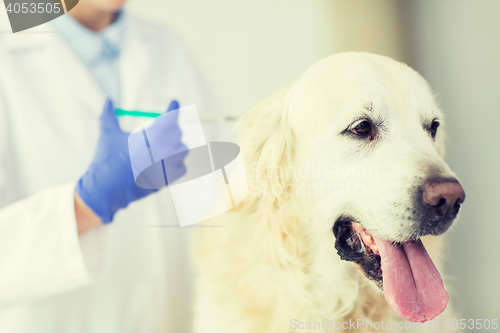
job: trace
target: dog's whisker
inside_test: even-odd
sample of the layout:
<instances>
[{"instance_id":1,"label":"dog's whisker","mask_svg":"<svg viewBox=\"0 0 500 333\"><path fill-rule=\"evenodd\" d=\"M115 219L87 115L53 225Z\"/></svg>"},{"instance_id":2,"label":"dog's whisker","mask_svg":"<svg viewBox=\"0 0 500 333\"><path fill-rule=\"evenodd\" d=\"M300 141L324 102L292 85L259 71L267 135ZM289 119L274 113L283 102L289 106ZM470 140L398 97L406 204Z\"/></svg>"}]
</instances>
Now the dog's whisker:
<instances>
[{"instance_id":1,"label":"dog's whisker","mask_svg":"<svg viewBox=\"0 0 500 333\"><path fill-rule=\"evenodd\" d=\"M360 242L361 246L363 252L366 252L366 249L363 241L360 234L357 231L356 234Z\"/></svg>"},{"instance_id":2,"label":"dog's whisker","mask_svg":"<svg viewBox=\"0 0 500 333\"><path fill-rule=\"evenodd\" d=\"M352 233L354 234L350 234L352 235L348 238L346 239L348 240L352 240L352 238L358 233Z\"/></svg>"}]
</instances>

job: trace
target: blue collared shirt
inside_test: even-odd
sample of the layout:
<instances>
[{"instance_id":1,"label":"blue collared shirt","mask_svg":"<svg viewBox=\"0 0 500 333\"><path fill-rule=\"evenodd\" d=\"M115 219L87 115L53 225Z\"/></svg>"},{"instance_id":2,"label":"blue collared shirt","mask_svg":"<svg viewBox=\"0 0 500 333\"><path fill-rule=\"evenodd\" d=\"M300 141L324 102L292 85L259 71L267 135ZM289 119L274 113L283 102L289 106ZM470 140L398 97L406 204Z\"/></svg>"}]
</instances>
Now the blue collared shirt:
<instances>
[{"instance_id":1,"label":"blue collared shirt","mask_svg":"<svg viewBox=\"0 0 500 333\"><path fill-rule=\"evenodd\" d=\"M120 102L120 83L119 60L123 42L124 33L123 12L120 12L113 24L98 32L91 31L82 25L70 15L63 15L50 22L54 28L67 42L77 55L83 62L104 93L118 106Z\"/></svg>"}]
</instances>

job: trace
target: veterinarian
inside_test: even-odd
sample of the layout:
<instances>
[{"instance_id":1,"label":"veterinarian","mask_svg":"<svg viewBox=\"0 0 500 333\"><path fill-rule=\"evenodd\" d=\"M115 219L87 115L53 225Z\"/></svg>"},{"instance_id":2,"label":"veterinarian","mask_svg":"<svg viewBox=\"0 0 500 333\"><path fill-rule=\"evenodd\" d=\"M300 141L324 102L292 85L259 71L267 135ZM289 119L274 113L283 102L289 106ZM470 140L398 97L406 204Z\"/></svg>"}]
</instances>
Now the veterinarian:
<instances>
[{"instance_id":1,"label":"veterinarian","mask_svg":"<svg viewBox=\"0 0 500 333\"><path fill-rule=\"evenodd\" d=\"M127 133L148 119L115 116L115 109L154 111L160 112L192 104L205 111L218 110L182 43L168 31L133 17L122 9L125 0L82 0L71 12L22 34L0 34L0 332L10 333L135 332L188 332L190 317L191 276L188 262L186 229L157 227L178 225L169 190L143 190L135 185L128 156ZM171 150L183 142L178 134L165 133L165 148ZM2 7L0 14L1 31L10 30L6 13ZM182 158L173 166L179 178L185 172ZM190 130L179 121L168 126L180 126L183 135Z\"/></svg>"}]
</instances>

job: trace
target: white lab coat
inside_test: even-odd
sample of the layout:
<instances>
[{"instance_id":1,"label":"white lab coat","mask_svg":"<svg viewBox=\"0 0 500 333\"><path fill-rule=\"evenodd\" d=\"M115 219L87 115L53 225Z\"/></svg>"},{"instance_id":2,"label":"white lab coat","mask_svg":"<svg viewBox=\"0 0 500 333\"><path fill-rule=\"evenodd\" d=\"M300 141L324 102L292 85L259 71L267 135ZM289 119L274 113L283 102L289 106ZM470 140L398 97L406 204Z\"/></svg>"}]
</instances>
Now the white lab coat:
<instances>
[{"instance_id":1,"label":"white lab coat","mask_svg":"<svg viewBox=\"0 0 500 333\"><path fill-rule=\"evenodd\" d=\"M192 294L191 287L192 279L187 251L188 229L174 228L178 223L168 188L164 189L119 211L111 225L96 228L79 239L74 215L73 198L75 184L92 160L98 136L99 117L106 98L85 67L57 33L51 31L49 24L32 29L28 34L0 34L0 332L4 333L149 332L188 332ZM126 29L121 61L122 108L130 110L164 111L171 100L176 99L183 105L195 104L201 112L215 111L216 107L193 66L189 56L180 42L166 30L126 15L124 19ZM129 131L138 125L136 120L121 119L122 128ZM5 25L6 16L2 11L0 18ZM181 130L189 131L181 122Z\"/></svg>"}]
</instances>

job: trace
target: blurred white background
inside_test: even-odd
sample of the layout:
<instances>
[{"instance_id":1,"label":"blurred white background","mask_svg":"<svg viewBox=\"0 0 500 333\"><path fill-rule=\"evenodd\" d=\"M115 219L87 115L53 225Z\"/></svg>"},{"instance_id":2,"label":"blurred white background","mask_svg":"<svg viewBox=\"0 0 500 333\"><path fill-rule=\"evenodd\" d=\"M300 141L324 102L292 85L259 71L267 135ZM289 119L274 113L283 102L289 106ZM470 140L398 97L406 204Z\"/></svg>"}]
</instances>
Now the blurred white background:
<instances>
[{"instance_id":1,"label":"blurred white background","mask_svg":"<svg viewBox=\"0 0 500 333\"><path fill-rule=\"evenodd\" d=\"M365 51L383 54L408 63L426 77L437 94L439 101L447 116L447 161L459 176L467 194L461 217L447 237L449 245L447 251L448 262L446 274L451 282L453 303L463 319L500 319L500 242L497 237L500 231L496 205L500 203L500 157L497 145L500 128L500 36L500 0L442 0L438 1L422 0L314 0L266 0L245 1L215 0L211 1L193 0L131 0L128 5L129 11L155 22L169 26L185 40L207 80L223 104L225 113L239 117L264 98L268 97L297 78L316 61L335 52L346 51Z\"/></svg>"},{"instance_id":2,"label":"blurred white background","mask_svg":"<svg viewBox=\"0 0 500 333\"><path fill-rule=\"evenodd\" d=\"M449 250L448 273L452 279L454 289L454 303L466 318L500 318L500 243L496 236L500 233L500 226L497 209L500 202L500 150L498 146L498 133L500 122L500 19L500 1L492 0L471 1L463 0L443 0L439 1L410 1L406 10L409 24L407 30L411 39L411 64L422 72L438 95L438 99L447 116L447 160L452 169L456 171L466 192L466 199L460 220L448 236Z\"/></svg>"},{"instance_id":3,"label":"blurred white background","mask_svg":"<svg viewBox=\"0 0 500 333\"><path fill-rule=\"evenodd\" d=\"M264 0L246 1L216 0L209 1L195 0L174 1L170 0L132 0L127 4L130 11L158 23L167 25L184 39L207 80L211 85L222 104L226 114L240 116L246 112L259 101L269 96L299 77L311 64L335 51L332 35L333 26L331 18L332 6L329 0L316 0L312 2L297 0L280 0L268 1Z\"/></svg>"}]
</instances>

